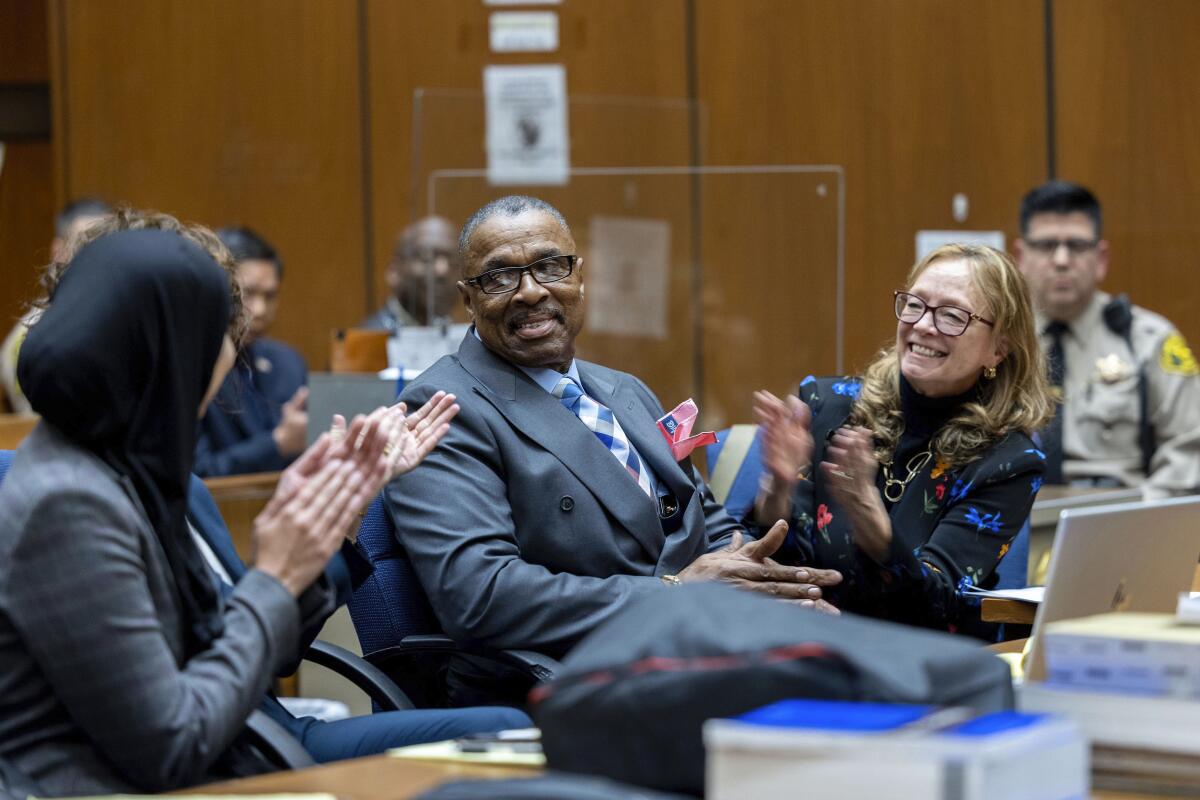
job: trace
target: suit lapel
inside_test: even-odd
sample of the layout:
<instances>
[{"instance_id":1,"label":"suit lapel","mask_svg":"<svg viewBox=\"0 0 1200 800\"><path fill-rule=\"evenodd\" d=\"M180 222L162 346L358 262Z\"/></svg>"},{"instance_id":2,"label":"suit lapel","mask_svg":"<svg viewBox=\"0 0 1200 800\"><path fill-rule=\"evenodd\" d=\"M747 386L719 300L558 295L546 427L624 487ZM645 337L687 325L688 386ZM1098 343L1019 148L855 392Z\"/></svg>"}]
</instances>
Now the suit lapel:
<instances>
[{"instance_id":1,"label":"suit lapel","mask_svg":"<svg viewBox=\"0 0 1200 800\"><path fill-rule=\"evenodd\" d=\"M657 556L662 547L663 535L656 508L612 454L586 426L557 400L519 370L496 356L469 333L459 351L460 364L488 391L476 390L502 414L512 426L557 458L579 479L614 518L651 554Z\"/></svg>"}]
</instances>

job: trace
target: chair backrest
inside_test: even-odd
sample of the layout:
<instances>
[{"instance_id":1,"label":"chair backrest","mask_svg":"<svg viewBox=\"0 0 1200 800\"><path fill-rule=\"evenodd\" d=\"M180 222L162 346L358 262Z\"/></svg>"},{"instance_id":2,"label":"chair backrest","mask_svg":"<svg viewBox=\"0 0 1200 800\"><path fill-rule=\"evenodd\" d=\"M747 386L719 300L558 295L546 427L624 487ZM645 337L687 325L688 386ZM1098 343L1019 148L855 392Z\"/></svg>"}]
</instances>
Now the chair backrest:
<instances>
[{"instance_id":1,"label":"chair backrest","mask_svg":"<svg viewBox=\"0 0 1200 800\"><path fill-rule=\"evenodd\" d=\"M736 520L745 519L751 510L756 496L762 471L761 450L761 439L756 425L740 424L718 432L717 442L706 447L710 487L715 497Z\"/></svg>"},{"instance_id":2,"label":"chair backrest","mask_svg":"<svg viewBox=\"0 0 1200 800\"><path fill-rule=\"evenodd\" d=\"M1023 588L1028 585L1028 567L1031 531L1031 521L1027 519L996 568L998 582L995 588L1000 589L1008 589Z\"/></svg>"},{"instance_id":3,"label":"chair backrest","mask_svg":"<svg viewBox=\"0 0 1200 800\"><path fill-rule=\"evenodd\" d=\"M11 465L14 453L12 450L0 450L0 482L2 482L8 471Z\"/></svg>"},{"instance_id":4,"label":"chair backrest","mask_svg":"<svg viewBox=\"0 0 1200 800\"><path fill-rule=\"evenodd\" d=\"M373 572L355 591L347 604L363 652L367 654L398 644L407 635L442 633L441 629L406 554L398 541L382 495L371 503L360 525L357 541L373 567Z\"/></svg>"}]
</instances>

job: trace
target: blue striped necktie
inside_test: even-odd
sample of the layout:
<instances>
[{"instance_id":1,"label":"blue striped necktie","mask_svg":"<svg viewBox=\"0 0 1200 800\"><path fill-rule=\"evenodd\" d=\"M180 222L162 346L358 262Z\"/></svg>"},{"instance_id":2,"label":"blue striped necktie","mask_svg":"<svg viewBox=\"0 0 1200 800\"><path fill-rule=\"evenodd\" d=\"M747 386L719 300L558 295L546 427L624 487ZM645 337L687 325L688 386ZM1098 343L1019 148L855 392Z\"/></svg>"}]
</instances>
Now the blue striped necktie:
<instances>
[{"instance_id":1,"label":"blue striped necktie","mask_svg":"<svg viewBox=\"0 0 1200 800\"><path fill-rule=\"evenodd\" d=\"M569 377L564 376L556 385L552 392L568 410L574 414L588 427L630 474L647 496L655 499L648 472L637 455L610 409L584 394L580 386Z\"/></svg>"}]
</instances>

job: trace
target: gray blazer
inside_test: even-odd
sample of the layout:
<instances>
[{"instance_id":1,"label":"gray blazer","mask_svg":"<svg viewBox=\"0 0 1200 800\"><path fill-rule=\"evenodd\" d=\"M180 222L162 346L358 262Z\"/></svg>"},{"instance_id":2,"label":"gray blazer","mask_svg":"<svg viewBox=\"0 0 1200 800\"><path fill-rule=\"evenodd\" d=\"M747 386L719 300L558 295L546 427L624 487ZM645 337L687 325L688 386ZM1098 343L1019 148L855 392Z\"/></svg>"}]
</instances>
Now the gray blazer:
<instances>
[{"instance_id":1,"label":"gray blazer","mask_svg":"<svg viewBox=\"0 0 1200 800\"><path fill-rule=\"evenodd\" d=\"M299 625L298 604L278 581L261 572L250 570L226 601L223 634L210 649L185 662L179 601L163 550L141 511L133 486L43 421L21 447L0 490L0 753L53 796L175 789L213 778L212 765L242 729L279 665L296 651Z\"/></svg>"},{"instance_id":2,"label":"gray blazer","mask_svg":"<svg viewBox=\"0 0 1200 800\"><path fill-rule=\"evenodd\" d=\"M417 408L439 388L456 394L461 410L445 439L417 469L393 481L386 490L387 504L399 537L445 631L457 640L502 648L526 648L558 656L634 598L666 587L656 576L677 573L703 553L726 545L738 526L712 496L689 462L676 462L655 423L664 412L651 391L636 377L583 361L576 362L586 391L611 409L644 461L679 503L680 520L664 528L656 506L606 448L568 409L514 366L490 352L469 331L456 355L442 358L403 392L409 408Z\"/></svg>"}]
</instances>

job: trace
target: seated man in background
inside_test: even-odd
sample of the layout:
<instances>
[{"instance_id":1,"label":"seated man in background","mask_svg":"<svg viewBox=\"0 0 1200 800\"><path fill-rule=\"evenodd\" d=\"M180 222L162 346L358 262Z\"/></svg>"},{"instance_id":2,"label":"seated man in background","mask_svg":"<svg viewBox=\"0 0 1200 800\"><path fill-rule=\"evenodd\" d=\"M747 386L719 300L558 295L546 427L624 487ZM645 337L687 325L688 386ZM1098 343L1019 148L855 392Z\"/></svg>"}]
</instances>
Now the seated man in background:
<instances>
[{"instance_id":1,"label":"seated man in background","mask_svg":"<svg viewBox=\"0 0 1200 800\"><path fill-rule=\"evenodd\" d=\"M236 363L201 422L194 470L203 477L283 470L304 448L307 435L307 367L301 355L288 345L265 337L276 317L283 265L275 249L252 230L242 227L218 229L217 234L237 263L236 272L248 318L248 330Z\"/></svg>"},{"instance_id":2,"label":"seated man in background","mask_svg":"<svg viewBox=\"0 0 1200 800\"><path fill-rule=\"evenodd\" d=\"M1200 370L1184 339L1172 323L1160 315L1131 304L1127 296L1112 297L1096 288L1108 273L1109 245L1102 237L1100 202L1087 188L1065 181L1052 181L1032 189L1023 199L1020 211L1020 238L1015 245L1019 266L1029 283L1042 344L1048 357L1051 382L1063 389L1064 402L1043 435L1047 459L1047 482L1116 487L1142 486L1146 498L1200 492Z\"/></svg>"},{"instance_id":3,"label":"seated man in background","mask_svg":"<svg viewBox=\"0 0 1200 800\"><path fill-rule=\"evenodd\" d=\"M52 262L61 262L71 239L81 231L113 212L113 208L107 202L95 197L83 197L67 204L55 218L55 235L51 243L50 254ZM19 351L34 312L24 314L13 327L0 347L0 378L12 412L31 413L30 406L20 389L16 376L16 367Z\"/></svg>"},{"instance_id":4,"label":"seated man in background","mask_svg":"<svg viewBox=\"0 0 1200 800\"><path fill-rule=\"evenodd\" d=\"M633 600L689 580L721 580L811 605L820 603L821 588L841 579L834 570L784 568L768 558L784 539L788 526L781 520L761 541L743 540L744 532L714 499L687 459L677 462L655 424L664 409L638 377L575 359L575 340L584 325L583 265L566 222L557 210L537 198L510 195L487 204L473 215L458 238L465 271L457 286L473 326L454 355L443 358L407 387L402 397L412 408L422 405L441 387L457 396L462 410L441 447L417 470L392 481L384 494L396 531L445 631L458 641L491 647L529 649L558 657ZM460 703L492 676L459 664L448 688ZM525 686L488 687L489 693L515 693Z\"/></svg>"},{"instance_id":5,"label":"seated man in background","mask_svg":"<svg viewBox=\"0 0 1200 800\"><path fill-rule=\"evenodd\" d=\"M455 283L461 270L456 242L456 232L449 221L440 216L427 216L407 227L398 238L386 274L389 295L384 306L361 323L360 327L369 330L385 330L389 332L389 364L419 371L428 367L440 357L454 352L467 326L454 323L451 316L457 297Z\"/></svg>"}]
</instances>

